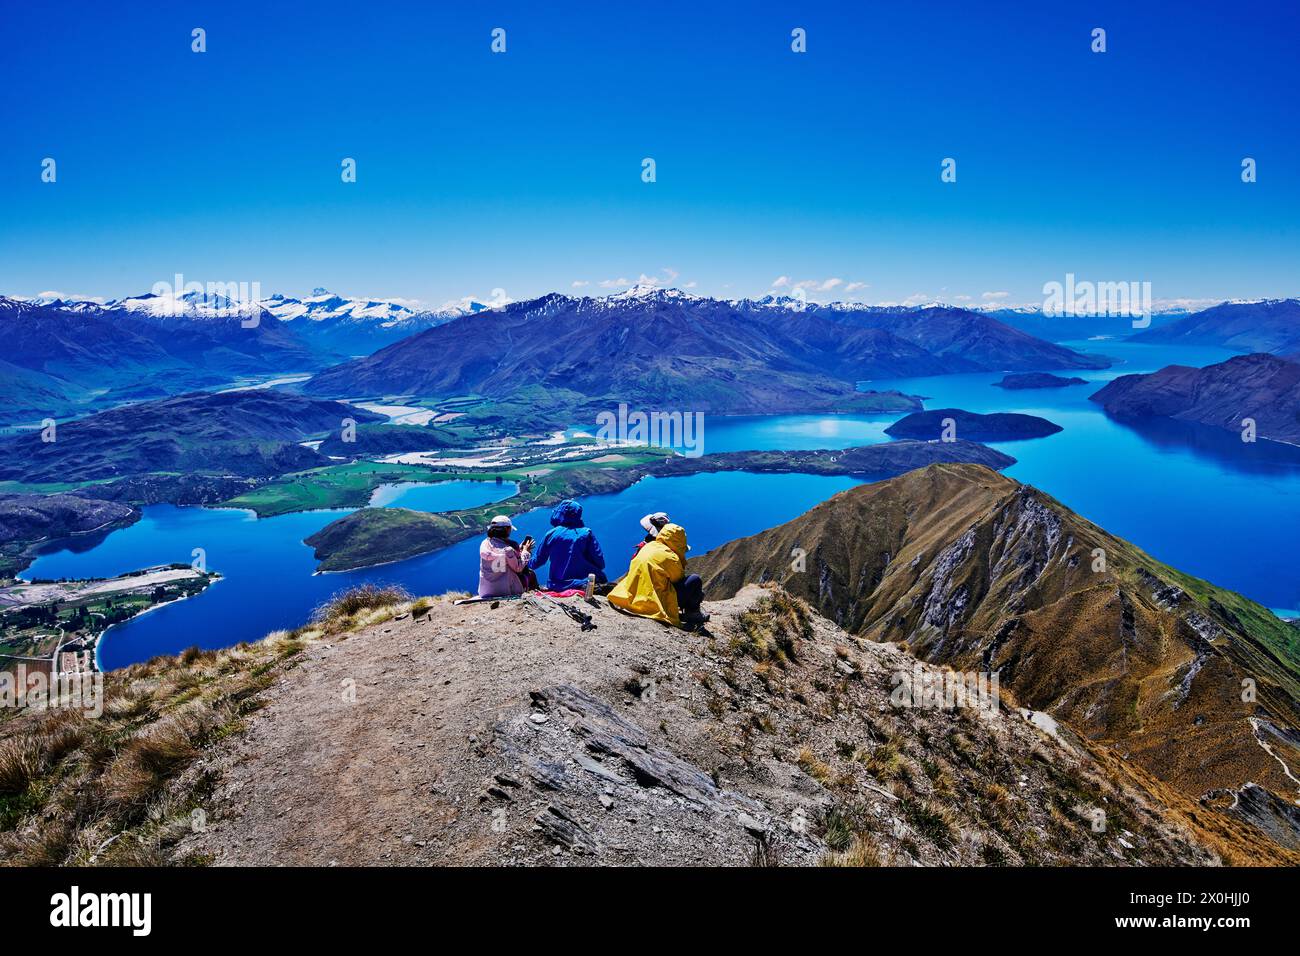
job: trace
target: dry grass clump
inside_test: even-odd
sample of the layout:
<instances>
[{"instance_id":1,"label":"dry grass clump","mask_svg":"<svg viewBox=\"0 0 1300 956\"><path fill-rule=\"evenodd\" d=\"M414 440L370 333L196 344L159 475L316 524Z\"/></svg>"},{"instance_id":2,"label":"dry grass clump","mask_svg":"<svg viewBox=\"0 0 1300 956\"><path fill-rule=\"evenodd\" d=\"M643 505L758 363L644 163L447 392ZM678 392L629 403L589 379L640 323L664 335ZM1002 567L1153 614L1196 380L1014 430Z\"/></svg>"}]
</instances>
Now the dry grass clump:
<instances>
[{"instance_id":1,"label":"dry grass clump","mask_svg":"<svg viewBox=\"0 0 1300 956\"><path fill-rule=\"evenodd\" d=\"M0 741L0 796L11 796L23 793L31 782L39 777L46 765L45 755L39 738L34 735Z\"/></svg>"},{"instance_id":2,"label":"dry grass clump","mask_svg":"<svg viewBox=\"0 0 1300 956\"><path fill-rule=\"evenodd\" d=\"M401 586L366 583L336 594L314 611L311 621L328 632L347 630L373 622L370 615L362 613L390 609L397 605L408 604L412 599L411 595Z\"/></svg>"},{"instance_id":3,"label":"dry grass clump","mask_svg":"<svg viewBox=\"0 0 1300 956\"><path fill-rule=\"evenodd\" d=\"M957 828L957 821L955 815L950 807L936 800L906 798L899 801L899 808L905 821L919 834L941 849L952 846Z\"/></svg>"},{"instance_id":4,"label":"dry grass clump","mask_svg":"<svg viewBox=\"0 0 1300 956\"><path fill-rule=\"evenodd\" d=\"M799 660L799 642L813 638L813 629L810 610L805 602L780 590L775 589L759 599L737 619L742 633L732 640L732 652L738 655L747 655L760 662L772 662L783 667Z\"/></svg>"},{"instance_id":5,"label":"dry grass clump","mask_svg":"<svg viewBox=\"0 0 1300 956\"><path fill-rule=\"evenodd\" d=\"M832 779L832 768L816 757L810 748L805 746L800 749L796 756L796 761L800 769L825 785Z\"/></svg>"},{"instance_id":6,"label":"dry grass clump","mask_svg":"<svg viewBox=\"0 0 1300 956\"><path fill-rule=\"evenodd\" d=\"M818 864L824 867L880 867L888 865L887 856L868 836L861 834L854 834L842 852L833 850L823 855Z\"/></svg>"}]
</instances>

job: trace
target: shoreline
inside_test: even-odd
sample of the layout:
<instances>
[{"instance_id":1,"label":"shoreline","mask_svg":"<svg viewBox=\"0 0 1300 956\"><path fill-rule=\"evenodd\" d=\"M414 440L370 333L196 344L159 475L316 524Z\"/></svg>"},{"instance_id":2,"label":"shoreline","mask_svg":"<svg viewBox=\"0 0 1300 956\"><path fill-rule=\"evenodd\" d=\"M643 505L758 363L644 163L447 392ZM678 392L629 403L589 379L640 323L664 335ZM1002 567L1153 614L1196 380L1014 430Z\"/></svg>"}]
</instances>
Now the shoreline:
<instances>
[{"instance_id":1,"label":"shoreline","mask_svg":"<svg viewBox=\"0 0 1300 956\"><path fill-rule=\"evenodd\" d=\"M95 638L93 648L94 673L106 673L100 662L100 649L108 635L114 629L132 622L155 610L190 599L199 597L206 593L212 586L224 579L224 575L219 574L209 581L208 586L192 595L185 595L151 605L126 620L115 623L109 626Z\"/></svg>"}]
</instances>

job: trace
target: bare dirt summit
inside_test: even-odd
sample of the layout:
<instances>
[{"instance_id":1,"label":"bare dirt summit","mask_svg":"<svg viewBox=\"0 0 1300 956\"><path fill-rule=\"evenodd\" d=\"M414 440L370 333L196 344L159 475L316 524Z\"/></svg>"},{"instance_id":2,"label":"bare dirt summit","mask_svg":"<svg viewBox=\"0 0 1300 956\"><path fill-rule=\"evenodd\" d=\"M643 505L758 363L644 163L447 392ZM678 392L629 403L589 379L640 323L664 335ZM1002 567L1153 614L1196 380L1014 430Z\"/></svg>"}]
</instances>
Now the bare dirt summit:
<instances>
[{"instance_id":1,"label":"bare dirt summit","mask_svg":"<svg viewBox=\"0 0 1300 956\"><path fill-rule=\"evenodd\" d=\"M891 645L856 640L779 590L749 586L730 600L705 605L714 616L705 635L623 615L601 599L566 601L593 618L589 631L545 598L457 606L440 598L414 618L408 606L358 612L359 630L295 636L302 649L279 657L281 668L244 726L205 750L203 775L214 783L201 800L205 823L166 849L168 860L243 865L472 864L485 865L1120 864L1216 863L1220 859L1171 809L1113 759L1002 702L993 713L970 707L897 707L889 701L898 672L943 674Z\"/></svg>"}]
</instances>

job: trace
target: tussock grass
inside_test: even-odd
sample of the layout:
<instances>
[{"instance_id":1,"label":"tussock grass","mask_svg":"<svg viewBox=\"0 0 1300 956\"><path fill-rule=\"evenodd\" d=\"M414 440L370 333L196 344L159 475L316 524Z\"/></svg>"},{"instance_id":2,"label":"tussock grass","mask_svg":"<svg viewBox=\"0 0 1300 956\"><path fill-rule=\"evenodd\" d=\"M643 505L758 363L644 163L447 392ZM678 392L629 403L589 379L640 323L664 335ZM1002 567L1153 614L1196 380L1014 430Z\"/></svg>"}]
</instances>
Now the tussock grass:
<instances>
[{"instance_id":1,"label":"tussock grass","mask_svg":"<svg viewBox=\"0 0 1300 956\"><path fill-rule=\"evenodd\" d=\"M833 773L831 768L817 757L809 747L805 746L800 749L796 757L796 761L799 767L806 773L823 784L829 783L832 778Z\"/></svg>"},{"instance_id":2,"label":"tussock grass","mask_svg":"<svg viewBox=\"0 0 1300 956\"><path fill-rule=\"evenodd\" d=\"M23 793L32 781L38 778L45 768L45 754L39 737L31 736L0 741L0 795L11 796Z\"/></svg>"},{"instance_id":3,"label":"tussock grass","mask_svg":"<svg viewBox=\"0 0 1300 956\"><path fill-rule=\"evenodd\" d=\"M759 599L738 617L741 633L732 641L732 652L738 655L747 655L760 662L771 662L783 667L799 660L799 642L811 639L813 635L811 612L805 602L780 590L774 590Z\"/></svg>"},{"instance_id":4,"label":"tussock grass","mask_svg":"<svg viewBox=\"0 0 1300 956\"><path fill-rule=\"evenodd\" d=\"M900 801L900 809L905 820L921 835L940 848L946 848L952 845L956 828L956 818L950 808L934 800L919 800L907 798Z\"/></svg>"},{"instance_id":5,"label":"tussock grass","mask_svg":"<svg viewBox=\"0 0 1300 956\"><path fill-rule=\"evenodd\" d=\"M824 867L879 867L888 865L885 856L869 837L862 834L855 834L848 845L840 852L833 851L824 855L818 863Z\"/></svg>"},{"instance_id":6,"label":"tussock grass","mask_svg":"<svg viewBox=\"0 0 1300 956\"><path fill-rule=\"evenodd\" d=\"M862 754L859 758L869 774L879 780L888 782L906 777L906 761L896 740L892 738L868 754Z\"/></svg>"},{"instance_id":7,"label":"tussock grass","mask_svg":"<svg viewBox=\"0 0 1300 956\"><path fill-rule=\"evenodd\" d=\"M851 817L840 808L832 805L826 812L821 822L822 840L831 851L842 852L848 849L854 838L854 826Z\"/></svg>"},{"instance_id":8,"label":"tussock grass","mask_svg":"<svg viewBox=\"0 0 1300 956\"><path fill-rule=\"evenodd\" d=\"M205 799L212 781L197 760L208 746L241 725L241 720L264 704L258 697L305 646L306 640L281 632L264 641L215 652L192 648L175 657L159 658L104 675L103 713L95 718L69 708L24 709L9 716L0 726L0 863L27 865L156 865L169 862L168 851L190 829L189 813Z\"/></svg>"},{"instance_id":9,"label":"tussock grass","mask_svg":"<svg viewBox=\"0 0 1300 956\"><path fill-rule=\"evenodd\" d=\"M405 589L398 586L383 586L367 583L336 594L314 611L311 619L312 623L320 626L327 632L352 629L364 625L363 621L370 616L362 613L386 609L411 602L412 597Z\"/></svg>"}]
</instances>

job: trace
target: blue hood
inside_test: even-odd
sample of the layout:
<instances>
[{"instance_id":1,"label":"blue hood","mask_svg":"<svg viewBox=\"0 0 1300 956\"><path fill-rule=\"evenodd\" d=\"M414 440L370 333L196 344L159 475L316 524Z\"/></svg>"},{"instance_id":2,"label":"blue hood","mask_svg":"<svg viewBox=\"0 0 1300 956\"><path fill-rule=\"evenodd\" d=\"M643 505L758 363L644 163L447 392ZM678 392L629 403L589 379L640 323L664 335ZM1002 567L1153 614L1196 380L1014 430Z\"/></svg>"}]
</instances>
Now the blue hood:
<instances>
[{"instance_id":1,"label":"blue hood","mask_svg":"<svg viewBox=\"0 0 1300 956\"><path fill-rule=\"evenodd\" d=\"M567 499L557 504L552 513L550 523L555 526L561 526L571 528L578 528L583 526L582 513L582 507L576 500Z\"/></svg>"}]
</instances>

